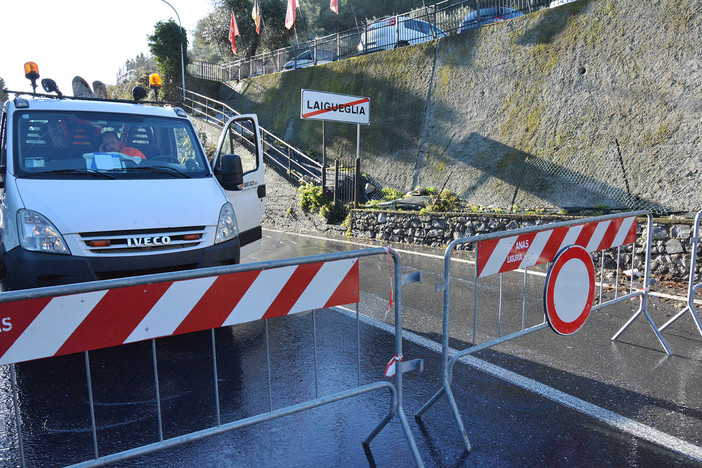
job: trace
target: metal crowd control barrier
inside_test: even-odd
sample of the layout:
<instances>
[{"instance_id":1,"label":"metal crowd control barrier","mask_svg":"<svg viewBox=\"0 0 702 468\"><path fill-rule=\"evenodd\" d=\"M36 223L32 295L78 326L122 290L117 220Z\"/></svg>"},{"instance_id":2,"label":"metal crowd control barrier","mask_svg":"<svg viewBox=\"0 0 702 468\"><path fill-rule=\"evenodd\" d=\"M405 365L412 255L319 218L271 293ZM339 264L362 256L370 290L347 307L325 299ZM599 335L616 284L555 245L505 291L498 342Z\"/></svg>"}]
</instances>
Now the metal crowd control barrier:
<instances>
[{"instance_id":1,"label":"metal crowd control barrier","mask_svg":"<svg viewBox=\"0 0 702 468\"><path fill-rule=\"evenodd\" d=\"M402 275L400 257L394 250L383 248L366 249L291 259L169 273L4 293L0 293L0 322L4 327L0 336L0 365L9 365L19 458L23 467L27 465L14 363L80 352L84 353L94 458L74 466L101 466L126 460L258 423L271 420L377 390L386 389L391 393L390 411L363 442L366 447L395 416L399 418L416 464L423 465L403 408L402 376L404 372L422 369L422 360L398 361L393 384L387 380L361 385L359 311L356 325L358 380L357 387L324 396L318 395L317 348L315 310L360 302L359 258L386 254L394 260L395 355L402 356L402 285L422 280L419 273ZM103 456L99 452L89 351L151 339L159 438L157 442ZM212 334L213 376L217 426L164 440L155 339L210 329ZM221 422L215 339L214 329L264 319L269 400L269 412L226 423ZM270 352L268 338L268 319L313 310L315 399L274 410L272 400Z\"/></svg>"},{"instance_id":2,"label":"metal crowd control barrier","mask_svg":"<svg viewBox=\"0 0 702 468\"><path fill-rule=\"evenodd\" d=\"M633 212L557 223L458 239L449 244L445 254L443 282L437 283L436 290L443 293L442 362L441 376L442 386L414 416L419 419L443 395L447 396L466 449L470 452L471 446L451 388L451 383L454 366L461 357L478 352L549 327L545 314L541 322L531 326L526 326L528 268L553 261L559 251L574 245L583 247L591 254L601 250L600 285L598 304L592 306L592 311L635 298L640 298L640 308L611 339L616 340L639 316L644 315L666 352L671 355L669 347L648 313L647 308L652 232L652 215L646 211ZM473 297L473 334L471 346L457 352L449 359L451 271L451 254L460 245L475 246L475 273ZM477 344L478 302L479 279L499 274L499 303L497 335ZM524 291L521 307L521 327L515 332L503 334L503 273L518 270L524 270ZM646 258L642 289L634 289L633 284L637 222L638 216L647 216L648 235L645 246ZM616 249L617 273L614 298L604 302L602 296L605 256L605 250ZM626 294L619 295L619 272L623 246L630 250L632 278Z\"/></svg>"},{"instance_id":3,"label":"metal crowd control barrier","mask_svg":"<svg viewBox=\"0 0 702 468\"><path fill-rule=\"evenodd\" d=\"M697 290L702 287L702 283L696 283L696 277L698 276L696 272L697 268L697 253L699 245L700 235L700 220L702 217L702 210L695 215L693 235L691 242L691 255L688 287L687 306L658 329L662 331L681 317L688 311L691 315L700 335L702 335L702 324L697 314L694 303L695 295Z\"/></svg>"}]
</instances>

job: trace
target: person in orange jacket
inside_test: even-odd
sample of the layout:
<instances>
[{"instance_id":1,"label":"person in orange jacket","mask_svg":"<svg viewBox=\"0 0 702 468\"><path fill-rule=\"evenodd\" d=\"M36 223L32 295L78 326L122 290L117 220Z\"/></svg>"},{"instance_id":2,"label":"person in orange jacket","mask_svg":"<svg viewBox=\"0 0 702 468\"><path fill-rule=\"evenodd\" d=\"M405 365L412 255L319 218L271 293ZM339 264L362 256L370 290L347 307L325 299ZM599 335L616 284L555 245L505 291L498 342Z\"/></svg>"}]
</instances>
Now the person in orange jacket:
<instances>
[{"instance_id":1,"label":"person in orange jacket","mask_svg":"<svg viewBox=\"0 0 702 468\"><path fill-rule=\"evenodd\" d=\"M101 134L102 145L100 147L100 151L107 152L117 152L129 156L136 156L142 159L146 159L144 154L136 148L126 146L119 140L116 133L112 131L108 131Z\"/></svg>"}]
</instances>

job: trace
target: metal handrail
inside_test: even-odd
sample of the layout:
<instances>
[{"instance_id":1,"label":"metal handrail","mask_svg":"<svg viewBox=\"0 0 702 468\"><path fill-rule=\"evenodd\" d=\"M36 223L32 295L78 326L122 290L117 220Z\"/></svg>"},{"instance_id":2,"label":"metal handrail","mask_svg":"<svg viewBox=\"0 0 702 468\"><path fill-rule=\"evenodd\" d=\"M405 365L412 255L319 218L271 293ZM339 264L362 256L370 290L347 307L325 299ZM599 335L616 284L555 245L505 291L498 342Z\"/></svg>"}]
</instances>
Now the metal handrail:
<instances>
[{"instance_id":1,"label":"metal handrail","mask_svg":"<svg viewBox=\"0 0 702 468\"><path fill-rule=\"evenodd\" d=\"M466 0L456 4L446 6L444 1L431 6L426 6L401 14L372 19L358 28L309 40L303 43L220 64L214 64L203 62L190 62L188 70L191 75L201 78L219 81L239 80L260 75L298 68L297 60L300 52L311 51L314 65L318 64L318 51L324 51L334 61L364 54L372 51L359 48L359 44L368 44L368 28L373 23L376 27L372 30L377 31L386 27L393 29L394 41L374 50L388 49L406 42L412 44L442 37L435 28L429 32L413 31L405 41L398 37L399 20L385 26L377 27L378 22L392 18L403 18L423 21L447 34L458 34L467 15L472 12L477 12L477 17L481 18L481 13L490 8L505 7L510 8L522 14L526 14L562 4L551 0ZM475 26L480 27L488 25L494 21L483 17ZM285 64L292 61L295 63L286 68Z\"/></svg>"},{"instance_id":2,"label":"metal handrail","mask_svg":"<svg viewBox=\"0 0 702 468\"><path fill-rule=\"evenodd\" d=\"M260 126L263 143L264 155L268 163L301 179L306 179L317 183L321 183L322 164L297 148L291 145L264 128ZM237 111L224 103L186 89L186 98L182 105L193 115L205 118L206 122L215 123L218 127L223 128L227 121L229 116L242 115ZM287 165L282 160L287 160Z\"/></svg>"}]
</instances>

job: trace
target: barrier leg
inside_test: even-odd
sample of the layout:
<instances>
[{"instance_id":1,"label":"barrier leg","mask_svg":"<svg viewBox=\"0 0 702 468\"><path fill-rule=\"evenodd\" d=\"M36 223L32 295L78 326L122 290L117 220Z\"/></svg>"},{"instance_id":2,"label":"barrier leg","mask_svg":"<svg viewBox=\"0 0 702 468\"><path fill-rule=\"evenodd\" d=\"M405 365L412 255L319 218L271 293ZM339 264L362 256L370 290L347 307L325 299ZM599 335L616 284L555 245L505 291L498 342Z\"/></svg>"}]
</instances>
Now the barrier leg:
<instances>
[{"instance_id":1,"label":"barrier leg","mask_svg":"<svg viewBox=\"0 0 702 468\"><path fill-rule=\"evenodd\" d=\"M427 410L446 392L443 386L435 393L436 394L429 399L415 414L415 418L420 419Z\"/></svg>"},{"instance_id":2,"label":"barrier leg","mask_svg":"<svg viewBox=\"0 0 702 468\"><path fill-rule=\"evenodd\" d=\"M406 438L416 464L420 468L424 466L413 436L406 416L401 405L399 405L399 400L397 392L393 391L390 411L386 416L362 443L365 448L368 449L371 442L379 433L392 419L396 415L398 416Z\"/></svg>"},{"instance_id":3,"label":"barrier leg","mask_svg":"<svg viewBox=\"0 0 702 468\"><path fill-rule=\"evenodd\" d=\"M392 397L391 406L389 412L385 417L376 427L367 438L363 441L363 445L368 446L370 443L379 433L392 419L397 413L398 404L397 393L392 391Z\"/></svg>"},{"instance_id":4,"label":"barrier leg","mask_svg":"<svg viewBox=\"0 0 702 468\"><path fill-rule=\"evenodd\" d=\"M668 345L666 341L658 329L650 316L646 310L643 298L642 299L642 304L638 310L627 322L611 339L614 341L641 315L643 314L649 323L651 327L656 335L660 343L665 350L667 354L671 355L673 354Z\"/></svg>"},{"instance_id":5,"label":"barrier leg","mask_svg":"<svg viewBox=\"0 0 702 468\"><path fill-rule=\"evenodd\" d=\"M471 445L468 438L466 430L461 417L454 397L449 384L446 381L444 384L445 391L448 399L462 438L465 447L468 452L472 451L471 450Z\"/></svg>"},{"instance_id":6,"label":"barrier leg","mask_svg":"<svg viewBox=\"0 0 702 468\"><path fill-rule=\"evenodd\" d=\"M693 320L695 323L699 333L702 335L702 323L699 318L695 312L694 308L693 308L688 305L681 311L662 326L659 329L659 331L663 331L666 328L673 323L685 313L689 311L692 316Z\"/></svg>"},{"instance_id":7,"label":"barrier leg","mask_svg":"<svg viewBox=\"0 0 702 468\"><path fill-rule=\"evenodd\" d=\"M397 413L401 423L407 440L412 452L415 462L418 467L424 467L424 465L415 442L414 438L410 429L408 421L404 412L403 408L400 406Z\"/></svg>"}]
</instances>

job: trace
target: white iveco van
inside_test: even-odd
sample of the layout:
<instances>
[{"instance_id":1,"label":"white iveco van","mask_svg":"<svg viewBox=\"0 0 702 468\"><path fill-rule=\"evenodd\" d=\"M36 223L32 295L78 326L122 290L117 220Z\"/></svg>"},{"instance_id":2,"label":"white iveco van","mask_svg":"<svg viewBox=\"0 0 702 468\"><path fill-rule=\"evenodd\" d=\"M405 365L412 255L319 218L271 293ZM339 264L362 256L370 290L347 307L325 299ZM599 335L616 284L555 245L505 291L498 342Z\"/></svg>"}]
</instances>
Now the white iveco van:
<instances>
[{"instance_id":1,"label":"white iveco van","mask_svg":"<svg viewBox=\"0 0 702 468\"><path fill-rule=\"evenodd\" d=\"M176 107L98 100L56 98L43 95L19 96L3 105L0 125L0 236L0 273L7 289L19 289L238 263L241 257L260 247L265 191L260 134L256 117L251 115L231 119L224 130L212 166L208 161L192 124L183 110ZM101 143L109 131L118 139L118 146L106 147Z\"/></svg>"}]
</instances>

